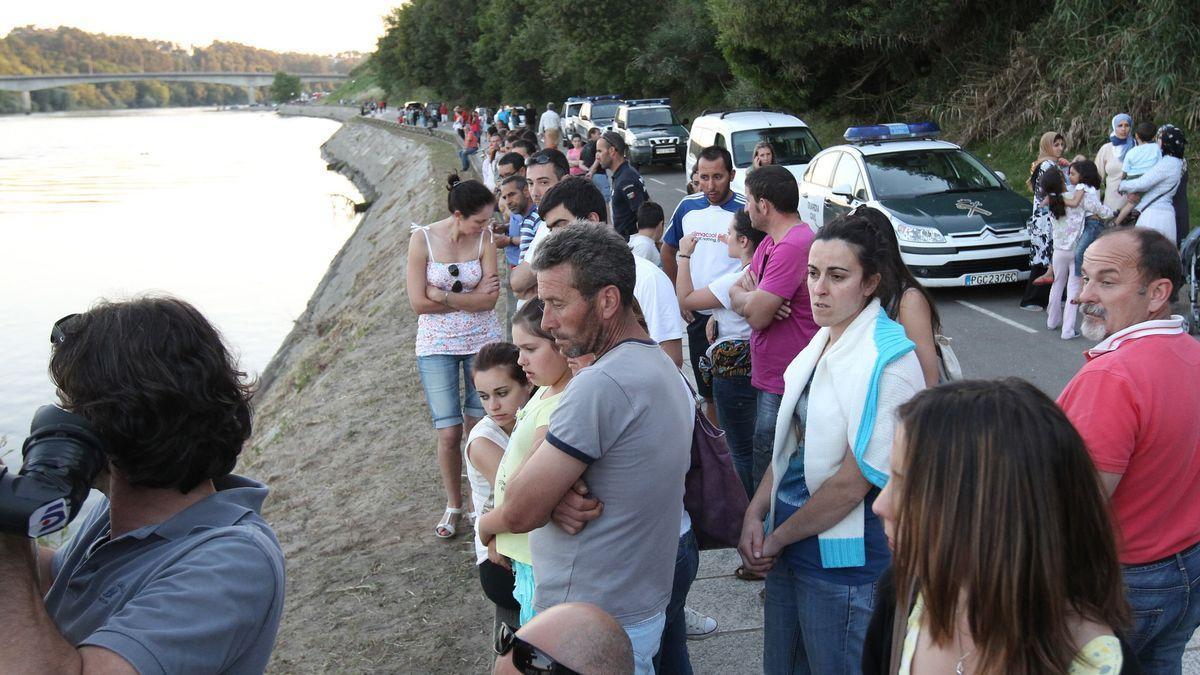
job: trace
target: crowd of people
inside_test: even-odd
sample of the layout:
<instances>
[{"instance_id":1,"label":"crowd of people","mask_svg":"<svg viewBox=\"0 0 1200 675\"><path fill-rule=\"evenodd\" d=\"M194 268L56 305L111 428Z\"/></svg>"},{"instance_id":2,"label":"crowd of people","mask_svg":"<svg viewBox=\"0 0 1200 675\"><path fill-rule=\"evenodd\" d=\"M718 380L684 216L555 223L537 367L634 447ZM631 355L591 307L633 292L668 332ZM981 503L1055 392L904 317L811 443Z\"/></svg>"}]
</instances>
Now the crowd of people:
<instances>
[{"instance_id":1,"label":"crowd of people","mask_svg":"<svg viewBox=\"0 0 1200 675\"><path fill-rule=\"evenodd\" d=\"M697 470L693 440L705 415L722 430L742 504L737 578L763 584L763 667L767 673L1179 673L1185 645L1200 619L1200 423L1200 346L1171 311L1183 281L1167 181L1180 178L1183 136L1171 126L1157 131L1163 158L1114 172L1129 135L1129 120L1120 117L1098 161L1061 162L1062 136L1047 134L1031 177L1039 270L1029 286L1053 300L1048 322L1072 338L1077 313L1082 334L1098 342L1056 402L1022 380L954 381L939 349L940 320L934 299L907 270L887 215L863 206L817 229L801 221L795 177L775 163L771 146L758 147L741 195L729 187L736 170L728 151L715 145L700 151L687 195L668 217L630 165L621 136L594 130L563 153L556 132L489 127L479 181L450 176L446 219L414 231L409 250L408 289L420 326L417 347L448 503L434 534L453 537L461 526L460 462L465 447L480 583L495 606L496 672L692 672L686 640L715 632L716 621L685 607L697 567L704 511L685 508L685 476ZM567 610L606 618L608 653L630 654L612 671L580 660L547 618ZM1141 201L1137 227L1121 220L1123 203Z\"/></svg>"}]
</instances>

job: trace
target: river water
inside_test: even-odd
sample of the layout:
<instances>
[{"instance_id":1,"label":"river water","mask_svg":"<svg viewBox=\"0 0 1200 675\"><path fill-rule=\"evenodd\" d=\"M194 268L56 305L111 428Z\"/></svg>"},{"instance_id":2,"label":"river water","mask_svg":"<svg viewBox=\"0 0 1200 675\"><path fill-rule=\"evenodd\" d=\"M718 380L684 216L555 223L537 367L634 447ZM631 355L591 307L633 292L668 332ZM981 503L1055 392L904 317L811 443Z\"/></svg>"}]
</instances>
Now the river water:
<instances>
[{"instance_id":1,"label":"river water","mask_svg":"<svg viewBox=\"0 0 1200 675\"><path fill-rule=\"evenodd\" d=\"M147 292L172 294L196 305L222 332L248 373L260 373L290 330L331 261L358 222L351 205L362 198L347 179L326 169L318 147L339 127L336 121L306 118L281 118L270 112L171 109L165 110L0 117L0 438L7 444L0 449L10 467L19 466L19 450L34 409L55 399L47 374L50 328L58 317L85 310L99 298L120 299Z\"/></svg>"}]
</instances>

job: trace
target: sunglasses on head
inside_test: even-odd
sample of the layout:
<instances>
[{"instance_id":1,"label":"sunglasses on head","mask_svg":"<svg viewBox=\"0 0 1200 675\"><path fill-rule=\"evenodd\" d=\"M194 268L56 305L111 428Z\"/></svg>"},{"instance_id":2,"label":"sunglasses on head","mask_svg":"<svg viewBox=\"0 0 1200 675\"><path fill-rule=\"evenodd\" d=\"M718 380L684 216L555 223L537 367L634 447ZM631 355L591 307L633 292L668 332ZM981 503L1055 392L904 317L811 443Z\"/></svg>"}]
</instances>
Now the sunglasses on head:
<instances>
[{"instance_id":1,"label":"sunglasses on head","mask_svg":"<svg viewBox=\"0 0 1200 675\"><path fill-rule=\"evenodd\" d=\"M526 165L543 165L552 163L552 158L547 154L535 154L526 160Z\"/></svg>"},{"instance_id":2,"label":"sunglasses on head","mask_svg":"<svg viewBox=\"0 0 1200 675\"><path fill-rule=\"evenodd\" d=\"M515 669L526 675L581 675L575 671L559 663L540 649L518 637L513 629L505 623L501 623L500 630L494 649L497 656L502 657L512 651L512 662Z\"/></svg>"},{"instance_id":3,"label":"sunglasses on head","mask_svg":"<svg viewBox=\"0 0 1200 675\"><path fill-rule=\"evenodd\" d=\"M75 313L62 317L53 324L50 336L50 340L52 344L62 344L66 341L67 335L66 330L69 326L80 314Z\"/></svg>"}]
</instances>

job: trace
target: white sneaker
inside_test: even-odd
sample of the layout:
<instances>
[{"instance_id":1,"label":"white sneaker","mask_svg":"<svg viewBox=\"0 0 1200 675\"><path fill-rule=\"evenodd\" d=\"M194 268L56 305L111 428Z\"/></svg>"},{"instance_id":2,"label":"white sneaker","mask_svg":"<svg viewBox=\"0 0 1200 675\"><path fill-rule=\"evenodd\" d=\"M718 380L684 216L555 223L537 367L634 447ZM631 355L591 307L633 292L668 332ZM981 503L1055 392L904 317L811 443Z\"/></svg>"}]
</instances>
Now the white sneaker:
<instances>
[{"instance_id":1,"label":"white sneaker","mask_svg":"<svg viewBox=\"0 0 1200 675\"><path fill-rule=\"evenodd\" d=\"M684 609L687 639L692 640L701 640L712 636L717 632L718 622L713 618L699 613L687 607Z\"/></svg>"}]
</instances>

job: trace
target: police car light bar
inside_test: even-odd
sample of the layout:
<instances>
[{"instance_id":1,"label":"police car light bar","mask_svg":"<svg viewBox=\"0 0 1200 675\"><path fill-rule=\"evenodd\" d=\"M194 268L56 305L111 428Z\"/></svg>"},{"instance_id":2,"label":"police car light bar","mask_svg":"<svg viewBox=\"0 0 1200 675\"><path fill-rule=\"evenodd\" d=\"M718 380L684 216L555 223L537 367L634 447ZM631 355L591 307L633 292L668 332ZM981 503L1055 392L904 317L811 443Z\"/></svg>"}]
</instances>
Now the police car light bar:
<instances>
[{"instance_id":1,"label":"police car light bar","mask_svg":"<svg viewBox=\"0 0 1200 675\"><path fill-rule=\"evenodd\" d=\"M622 95L609 94L611 95L603 95L589 96L583 97L586 101L597 102L597 101L614 100L622 100Z\"/></svg>"},{"instance_id":2,"label":"police car light bar","mask_svg":"<svg viewBox=\"0 0 1200 675\"><path fill-rule=\"evenodd\" d=\"M941 131L937 124L932 122L921 122L912 124L896 123L864 126L848 127L843 136L848 143L873 143L896 140L927 139L936 138Z\"/></svg>"},{"instance_id":3,"label":"police car light bar","mask_svg":"<svg viewBox=\"0 0 1200 675\"><path fill-rule=\"evenodd\" d=\"M626 104L630 106L647 105L671 105L671 102L669 98L647 98L645 99L630 99L625 101Z\"/></svg>"}]
</instances>

